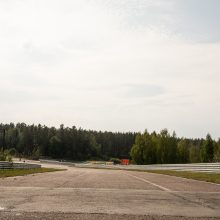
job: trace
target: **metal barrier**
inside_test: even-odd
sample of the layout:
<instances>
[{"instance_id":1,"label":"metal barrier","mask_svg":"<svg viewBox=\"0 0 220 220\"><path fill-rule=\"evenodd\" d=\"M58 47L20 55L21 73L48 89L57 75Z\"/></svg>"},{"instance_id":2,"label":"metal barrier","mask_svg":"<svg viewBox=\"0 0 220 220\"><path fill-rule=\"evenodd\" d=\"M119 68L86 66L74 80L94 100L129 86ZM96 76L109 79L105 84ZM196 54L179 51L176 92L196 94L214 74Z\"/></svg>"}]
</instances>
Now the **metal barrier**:
<instances>
[{"instance_id":1,"label":"metal barrier","mask_svg":"<svg viewBox=\"0 0 220 220\"><path fill-rule=\"evenodd\" d=\"M13 167L13 163L11 162L5 162L1 161L0 164L0 169L12 169Z\"/></svg>"},{"instance_id":2,"label":"metal barrier","mask_svg":"<svg viewBox=\"0 0 220 220\"><path fill-rule=\"evenodd\" d=\"M3 169L30 169L41 168L41 165L36 164L22 163L14 163L10 162L0 161L0 170Z\"/></svg>"},{"instance_id":3,"label":"metal barrier","mask_svg":"<svg viewBox=\"0 0 220 220\"><path fill-rule=\"evenodd\" d=\"M184 171L201 172L216 173L220 173L220 163L204 163L184 164L165 164L145 165L126 165L128 166L120 165L96 165L86 164L82 164L78 163L80 164L75 164L76 167L80 167L97 168L115 169L130 170L142 170L140 171L149 170L165 170Z\"/></svg>"}]
</instances>

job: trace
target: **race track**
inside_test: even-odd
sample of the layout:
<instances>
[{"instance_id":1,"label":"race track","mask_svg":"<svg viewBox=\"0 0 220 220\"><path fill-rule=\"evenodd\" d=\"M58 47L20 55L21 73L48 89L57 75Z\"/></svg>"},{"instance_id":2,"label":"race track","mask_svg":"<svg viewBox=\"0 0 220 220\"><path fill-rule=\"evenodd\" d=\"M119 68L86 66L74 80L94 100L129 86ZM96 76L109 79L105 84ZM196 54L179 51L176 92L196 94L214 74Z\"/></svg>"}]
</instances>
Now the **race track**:
<instances>
[{"instance_id":1,"label":"race track","mask_svg":"<svg viewBox=\"0 0 220 220\"><path fill-rule=\"evenodd\" d=\"M59 166L68 170L58 172L37 174L26 176L5 178L0 180L0 219L102 219L159 219L163 220L168 219L220 219L220 185L157 174L141 172L120 170L110 170L79 168L63 166ZM50 164L45 166L58 166Z\"/></svg>"}]
</instances>

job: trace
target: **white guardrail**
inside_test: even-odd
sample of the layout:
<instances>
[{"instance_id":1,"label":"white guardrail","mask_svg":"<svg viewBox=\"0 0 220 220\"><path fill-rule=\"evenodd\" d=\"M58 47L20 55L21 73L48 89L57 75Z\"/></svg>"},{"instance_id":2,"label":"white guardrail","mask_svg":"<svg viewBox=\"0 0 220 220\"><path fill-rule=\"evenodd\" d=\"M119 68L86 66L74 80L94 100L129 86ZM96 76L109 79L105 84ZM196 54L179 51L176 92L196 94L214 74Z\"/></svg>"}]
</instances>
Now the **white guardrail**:
<instances>
[{"instance_id":1,"label":"white guardrail","mask_svg":"<svg viewBox=\"0 0 220 220\"><path fill-rule=\"evenodd\" d=\"M0 161L0 170L3 169L28 169L41 168L41 165L36 164L22 163L16 163L10 162Z\"/></svg>"},{"instance_id":2,"label":"white guardrail","mask_svg":"<svg viewBox=\"0 0 220 220\"><path fill-rule=\"evenodd\" d=\"M98 161L97 163L91 162L75 162L71 162L52 160L46 160L44 159L39 161L42 163L47 163L63 165L70 166L74 166L80 168L96 168L113 169L134 170L167 170L182 171L203 172L216 173L220 173L220 163L200 163L180 164L163 164L143 165L113 165L107 162L103 161L102 162Z\"/></svg>"},{"instance_id":3,"label":"white guardrail","mask_svg":"<svg viewBox=\"0 0 220 220\"><path fill-rule=\"evenodd\" d=\"M166 170L183 171L202 172L216 173L220 173L220 163L207 163L187 164L165 164L145 165L108 165L102 164L104 165L97 165L91 164L87 163L89 164L75 164L76 167L80 167L97 168L104 168L109 169L107 168L114 169L133 170Z\"/></svg>"}]
</instances>

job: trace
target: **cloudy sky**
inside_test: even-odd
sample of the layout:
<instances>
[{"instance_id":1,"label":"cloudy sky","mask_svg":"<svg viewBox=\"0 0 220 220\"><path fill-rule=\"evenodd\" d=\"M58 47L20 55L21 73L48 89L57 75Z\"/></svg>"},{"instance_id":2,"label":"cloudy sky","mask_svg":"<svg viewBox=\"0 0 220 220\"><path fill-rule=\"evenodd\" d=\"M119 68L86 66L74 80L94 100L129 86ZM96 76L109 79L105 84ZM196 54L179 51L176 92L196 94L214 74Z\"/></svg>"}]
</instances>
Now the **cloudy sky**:
<instances>
[{"instance_id":1,"label":"cloudy sky","mask_svg":"<svg viewBox=\"0 0 220 220\"><path fill-rule=\"evenodd\" d=\"M220 0L214 0L7 0L0 0L0 110L1 122L7 123L11 122L40 123L50 126L59 126L62 122L67 126L75 126L89 129L119 131L142 131L146 128L150 131L159 131L163 128L176 131L178 136L197 137L204 137L209 131L215 139L220 136Z\"/></svg>"}]
</instances>

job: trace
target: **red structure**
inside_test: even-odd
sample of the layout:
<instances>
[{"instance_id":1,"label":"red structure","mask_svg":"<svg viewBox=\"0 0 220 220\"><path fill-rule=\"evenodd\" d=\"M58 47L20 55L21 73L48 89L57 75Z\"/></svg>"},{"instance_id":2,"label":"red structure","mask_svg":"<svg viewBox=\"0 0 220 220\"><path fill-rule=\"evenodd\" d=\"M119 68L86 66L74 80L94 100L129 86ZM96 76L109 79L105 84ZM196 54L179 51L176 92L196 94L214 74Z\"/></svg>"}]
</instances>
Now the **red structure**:
<instances>
[{"instance_id":1,"label":"red structure","mask_svg":"<svg viewBox=\"0 0 220 220\"><path fill-rule=\"evenodd\" d=\"M129 159L122 159L121 162L122 165L129 165Z\"/></svg>"}]
</instances>

